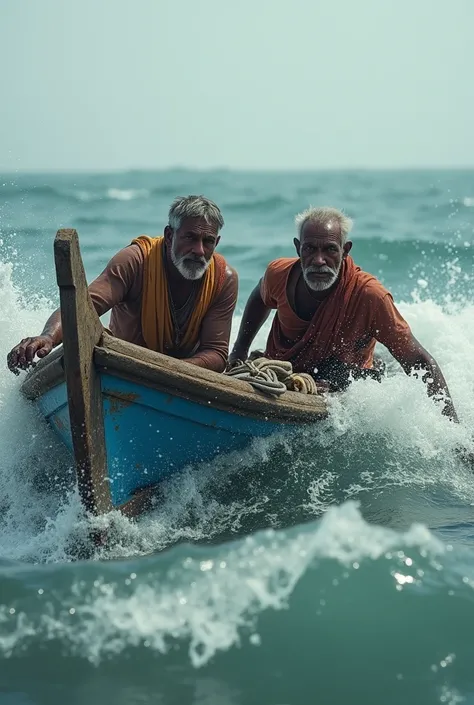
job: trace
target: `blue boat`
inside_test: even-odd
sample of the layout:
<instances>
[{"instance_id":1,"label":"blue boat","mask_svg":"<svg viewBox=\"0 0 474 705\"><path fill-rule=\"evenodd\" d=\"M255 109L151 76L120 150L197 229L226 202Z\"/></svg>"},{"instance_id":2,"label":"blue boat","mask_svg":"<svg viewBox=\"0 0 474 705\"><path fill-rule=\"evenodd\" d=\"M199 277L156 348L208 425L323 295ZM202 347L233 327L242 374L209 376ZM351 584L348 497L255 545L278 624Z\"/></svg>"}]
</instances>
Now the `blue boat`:
<instances>
[{"instance_id":1,"label":"blue boat","mask_svg":"<svg viewBox=\"0 0 474 705\"><path fill-rule=\"evenodd\" d=\"M102 327L89 295L76 230L59 230L54 245L57 281L60 292L63 344L36 365L22 384L22 393L34 403L74 456L80 497L87 510L94 514L103 514L117 508L131 517L146 510L160 482L189 465L212 460L217 455L245 448L257 437L267 437L289 426L298 427L323 418L327 412L324 398L287 391L278 399L258 392L247 382L200 368L113 337Z\"/></svg>"}]
</instances>

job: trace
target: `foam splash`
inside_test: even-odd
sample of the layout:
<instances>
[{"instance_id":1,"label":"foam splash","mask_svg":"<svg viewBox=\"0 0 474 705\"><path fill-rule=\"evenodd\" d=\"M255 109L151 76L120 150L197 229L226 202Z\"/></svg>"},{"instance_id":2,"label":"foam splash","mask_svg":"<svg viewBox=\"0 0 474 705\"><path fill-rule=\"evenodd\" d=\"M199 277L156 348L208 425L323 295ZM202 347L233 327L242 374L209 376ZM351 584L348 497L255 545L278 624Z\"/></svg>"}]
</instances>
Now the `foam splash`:
<instances>
[{"instance_id":1,"label":"foam splash","mask_svg":"<svg viewBox=\"0 0 474 705\"><path fill-rule=\"evenodd\" d=\"M93 202L97 202L103 200L130 201L140 199L145 199L150 196L150 192L146 189L129 189L109 188L103 191L96 191L76 190L68 192L71 198L76 199L79 201L88 203Z\"/></svg>"},{"instance_id":2,"label":"foam splash","mask_svg":"<svg viewBox=\"0 0 474 705\"><path fill-rule=\"evenodd\" d=\"M396 551L395 561L399 569L393 572L393 590L422 584L422 572L417 574L411 554L425 558L434 565L445 554L445 548L423 526L414 526L403 534L366 524L353 502L342 507L329 509L320 524L289 532L268 531L212 551L186 550L186 558L178 548L168 557L166 571L149 573L149 567L142 566L142 573L133 572L119 582L90 578L61 591L56 599L48 591L48 578L44 575L43 586L33 599L42 603L41 612L32 618L32 592L22 608L22 600L14 600L0 610L1 631L0 648L7 657L36 640L59 640L75 653L97 665L106 657L118 654L130 647L143 646L165 655L178 642L187 642L190 662L195 668L205 666L216 653L239 645L244 637L258 645L257 619L268 610L279 611L286 608L297 585L309 571L323 561L334 561L353 572L367 562L383 559L392 563Z\"/></svg>"},{"instance_id":3,"label":"foam splash","mask_svg":"<svg viewBox=\"0 0 474 705\"><path fill-rule=\"evenodd\" d=\"M107 190L107 197L112 200L128 201L137 199L142 198L147 198L150 194L148 190L144 189L121 189L111 188Z\"/></svg>"},{"instance_id":4,"label":"foam splash","mask_svg":"<svg viewBox=\"0 0 474 705\"><path fill-rule=\"evenodd\" d=\"M74 487L71 461L66 451L46 426L30 404L18 394L20 380L9 372L6 366L6 356L11 347L28 334L37 334L51 311L51 303L37 298L34 305L26 302L12 284L10 265L0 263L0 329L1 333L0 356L2 362L0 377L0 500L2 510L0 522L0 556L11 559L34 561L63 560L67 557L64 548L74 523L81 512Z\"/></svg>"}]
</instances>

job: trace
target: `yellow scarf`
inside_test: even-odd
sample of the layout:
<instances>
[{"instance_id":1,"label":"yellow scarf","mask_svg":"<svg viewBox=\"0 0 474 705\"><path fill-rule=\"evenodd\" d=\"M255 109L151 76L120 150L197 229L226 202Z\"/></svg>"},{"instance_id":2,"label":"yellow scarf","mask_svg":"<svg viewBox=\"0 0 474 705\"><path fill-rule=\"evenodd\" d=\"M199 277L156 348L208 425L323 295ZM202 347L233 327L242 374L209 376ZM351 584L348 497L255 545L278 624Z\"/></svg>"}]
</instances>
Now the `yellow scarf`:
<instances>
[{"instance_id":1,"label":"yellow scarf","mask_svg":"<svg viewBox=\"0 0 474 705\"><path fill-rule=\"evenodd\" d=\"M175 348L174 339L174 328L169 303L168 286L164 264L164 236L152 238L146 235L142 235L131 242L139 245L144 256L143 286L142 295L141 315L142 333L148 348L161 353ZM185 333L180 343L178 350L182 352L187 350L191 352L198 342L202 321L223 281L223 276L217 276L216 257L225 262L221 256L214 255L204 276L196 305L192 313Z\"/></svg>"}]
</instances>

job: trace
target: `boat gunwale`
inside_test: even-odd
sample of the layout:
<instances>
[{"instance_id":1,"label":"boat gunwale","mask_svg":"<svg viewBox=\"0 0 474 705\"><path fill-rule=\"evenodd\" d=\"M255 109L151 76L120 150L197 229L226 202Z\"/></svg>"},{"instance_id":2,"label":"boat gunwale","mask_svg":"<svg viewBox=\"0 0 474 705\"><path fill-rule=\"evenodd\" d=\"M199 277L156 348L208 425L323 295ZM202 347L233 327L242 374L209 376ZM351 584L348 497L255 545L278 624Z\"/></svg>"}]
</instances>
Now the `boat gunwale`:
<instances>
[{"instance_id":1,"label":"boat gunwale","mask_svg":"<svg viewBox=\"0 0 474 705\"><path fill-rule=\"evenodd\" d=\"M62 347L54 350L49 355L38 362L32 370L30 370L21 385L20 390L26 399L33 401L44 394L65 381L64 361Z\"/></svg>"},{"instance_id":2,"label":"boat gunwale","mask_svg":"<svg viewBox=\"0 0 474 705\"><path fill-rule=\"evenodd\" d=\"M104 332L102 341L94 350L94 362L99 372L116 372L119 377L171 395L177 396L199 404L208 404L223 411L278 423L307 423L327 417L327 403L323 396L304 395L300 393L288 391L279 398L271 397L257 391L248 383L225 375L200 368L185 361L169 357L116 338ZM40 361L23 383L22 392L28 399L33 400L65 381L62 351L53 351L53 358Z\"/></svg>"},{"instance_id":3,"label":"boat gunwale","mask_svg":"<svg viewBox=\"0 0 474 705\"><path fill-rule=\"evenodd\" d=\"M110 373L116 372L120 378L146 386L170 395L183 398L191 402L208 405L225 412L276 423L308 423L328 416L326 403L321 396L316 404L316 398L308 396L293 392L286 392L284 398L288 395L290 399L274 398L254 390L250 383L233 380L237 387L226 384L229 378L222 375L222 380L210 382L201 380L192 376L192 371L180 372L139 360L104 347L97 347L95 351L95 361L97 366L105 372Z\"/></svg>"}]
</instances>

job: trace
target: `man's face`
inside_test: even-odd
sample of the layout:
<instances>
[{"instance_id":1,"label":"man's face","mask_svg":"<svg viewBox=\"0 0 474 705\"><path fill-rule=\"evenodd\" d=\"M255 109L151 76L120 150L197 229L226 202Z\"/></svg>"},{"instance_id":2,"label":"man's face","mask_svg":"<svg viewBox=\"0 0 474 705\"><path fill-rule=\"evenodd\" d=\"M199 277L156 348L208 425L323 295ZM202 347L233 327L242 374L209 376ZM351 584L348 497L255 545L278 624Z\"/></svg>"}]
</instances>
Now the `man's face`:
<instances>
[{"instance_id":1,"label":"man's face","mask_svg":"<svg viewBox=\"0 0 474 705\"><path fill-rule=\"evenodd\" d=\"M299 241L295 238L295 246L300 257L303 276L308 287L315 291L322 291L331 287L337 281L343 260L350 250L352 243L347 241L342 247L340 229L337 222L332 221L323 225L309 221L304 224Z\"/></svg>"},{"instance_id":2,"label":"man's face","mask_svg":"<svg viewBox=\"0 0 474 705\"><path fill-rule=\"evenodd\" d=\"M180 228L174 231L168 226L165 230L165 235L170 243L170 253L173 264L184 278L190 280L200 280L205 273L210 263L214 250L220 239L217 229L214 225L209 224L204 218L189 218L182 221Z\"/></svg>"}]
</instances>

